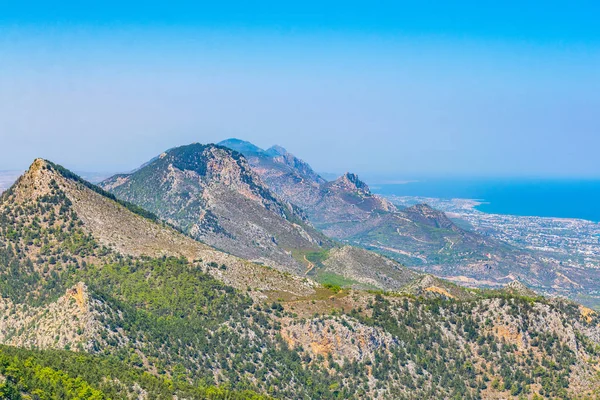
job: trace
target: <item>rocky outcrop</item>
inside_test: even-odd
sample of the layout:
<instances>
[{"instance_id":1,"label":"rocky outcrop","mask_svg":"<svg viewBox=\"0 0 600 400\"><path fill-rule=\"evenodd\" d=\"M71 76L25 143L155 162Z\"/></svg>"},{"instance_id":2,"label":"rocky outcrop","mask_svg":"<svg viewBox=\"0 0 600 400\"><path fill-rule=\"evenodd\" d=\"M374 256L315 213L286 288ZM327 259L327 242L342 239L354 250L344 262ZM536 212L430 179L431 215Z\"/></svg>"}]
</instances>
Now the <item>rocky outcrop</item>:
<instances>
[{"instance_id":1,"label":"rocky outcrop","mask_svg":"<svg viewBox=\"0 0 600 400\"><path fill-rule=\"evenodd\" d=\"M467 289L444 280L429 274L427 274L416 279L408 285L402 288L402 292L412 295L427 298L439 298L449 300L467 300L474 299L476 296Z\"/></svg>"},{"instance_id":2,"label":"rocky outcrop","mask_svg":"<svg viewBox=\"0 0 600 400\"><path fill-rule=\"evenodd\" d=\"M504 286L504 290L509 293L515 295L523 296L528 297L537 297L538 295L536 292L530 289L525 285L521 281L515 280Z\"/></svg>"},{"instance_id":3,"label":"rocky outcrop","mask_svg":"<svg viewBox=\"0 0 600 400\"><path fill-rule=\"evenodd\" d=\"M350 173L346 173L340 177L327 185L330 189L335 190L361 194L364 195L370 195L370 190L366 183L360 180L356 174Z\"/></svg>"},{"instance_id":4,"label":"rocky outcrop","mask_svg":"<svg viewBox=\"0 0 600 400\"><path fill-rule=\"evenodd\" d=\"M112 309L106 302L91 296L85 284L81 282L71 288L67 289L65 294L54 302L40 307L28 307L24 304L16 304L8 299L0 299L0 343L29 348L50 349L69 349L76 351L98 352L107 345L109 340L113 346L124 346L129 340L122 329L112 330L102 321L111 320L122 320L122 314L117 310Z\"/></svg>"},{"instance_id":5,"label":"rocky outcrop","mask_svg":"<svg viewBox=\"0 0 600 400\"><path fill-rule=\"evenodd\" d=\"M324 319L320 318L312 319L302 322L287 320L287 324L281 329L280 334L291 349L300 346L312 357L322 356L327 359L330 355L334 360L343 364L344 360L355 361L374 361L376 351L385 351L399 344L392 336L379 329L367 326L347 317Z\"/></svg>"},{"instance_id":6,"label":"rocky outcrop","mask_svg":"<svg viewBox=\"0 0 600 400\"><path fill-rule=\"evenodd\" d=\"M402 210L403 214L413 221L430 227L450 230L456 232L461 232L461 229L454 224L447 216L445 213L434 209L426 204L418 204Z\"/></svg>"}]
</instances>

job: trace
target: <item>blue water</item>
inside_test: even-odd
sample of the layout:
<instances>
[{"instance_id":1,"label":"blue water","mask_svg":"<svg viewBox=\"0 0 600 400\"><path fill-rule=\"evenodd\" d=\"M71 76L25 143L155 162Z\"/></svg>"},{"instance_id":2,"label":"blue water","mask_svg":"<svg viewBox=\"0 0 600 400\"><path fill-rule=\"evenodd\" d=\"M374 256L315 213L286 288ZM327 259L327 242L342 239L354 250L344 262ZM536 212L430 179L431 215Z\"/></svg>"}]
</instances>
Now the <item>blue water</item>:
<instances>
[{"instance_id":1,"label":"blue water","mask_svg":"<svg viewBox=\"0 0 600 400\"><path fill-rule=\"evenodd\" d=\"M478 199L486 202L476 207L481 211L488 213L546 217L579 218L596 222L600 222L600 180L590 180L518 179L427 179L403 184L372 184L372 191L379 194L405 196L418 196L442 198L461 198Z\"/></svg>"}]
</instances>

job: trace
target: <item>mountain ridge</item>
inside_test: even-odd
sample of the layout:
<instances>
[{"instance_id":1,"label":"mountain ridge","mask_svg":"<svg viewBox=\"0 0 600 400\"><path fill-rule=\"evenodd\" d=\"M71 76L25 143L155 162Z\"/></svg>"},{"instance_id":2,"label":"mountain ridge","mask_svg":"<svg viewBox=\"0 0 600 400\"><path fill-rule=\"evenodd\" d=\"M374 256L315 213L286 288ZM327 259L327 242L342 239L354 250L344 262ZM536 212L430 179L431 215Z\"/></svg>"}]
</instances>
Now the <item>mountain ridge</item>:
<instances>
[{"instance_id":1,"label":"mountain ridge","mask_svg":"<svg viewBox=\"0 0 600 400\"><path fill-rule=\"evenodd\" d=\"M300 207L315 227L330 237L343 242L377 252L422 272L433 273L463 284L482 287L493 286L500 287L514 279L520 280L542 292L572 296L575 290L584 290L591 293L600 288L594 281L600 279L599 271L591 270L581 271L527 249L522 249L477 233L460 228L443 213L425 205L417 205L401 210L385 199L370 192L367 184L361 181L355 174L347 173L333 181L318 183L309 175L285 165L253 144L254 150L248 157L250 165L279 196ZM244 146L237 146L243 152L250 144L244 141Z\"/></svg>"}]
</instances>

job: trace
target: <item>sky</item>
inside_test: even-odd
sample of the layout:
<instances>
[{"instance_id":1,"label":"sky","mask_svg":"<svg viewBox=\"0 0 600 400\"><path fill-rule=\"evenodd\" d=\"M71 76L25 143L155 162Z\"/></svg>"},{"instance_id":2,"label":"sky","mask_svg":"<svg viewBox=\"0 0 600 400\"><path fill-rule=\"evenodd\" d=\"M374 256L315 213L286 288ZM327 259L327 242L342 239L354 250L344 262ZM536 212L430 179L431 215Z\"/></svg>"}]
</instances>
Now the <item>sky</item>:
<instances>
[{"instance_id":1,"label":"sky","mask_svg":"<svg viewBox=\"0 0 600 400\"><path fill-rule=\"evenodd\" d=\"M245 139L265 148L277 143L311 164L318 171L338 173L347 171L405 179L423 176L535 177L600 178L600 28L600 3L589 1L369 1L235 2L71 1L0 1L0 170L25 169L35 157L44 157L78 171L115 172L131 170L168 148L193 142L210 143L233 137Z\"/></svg>"}]
</instances>

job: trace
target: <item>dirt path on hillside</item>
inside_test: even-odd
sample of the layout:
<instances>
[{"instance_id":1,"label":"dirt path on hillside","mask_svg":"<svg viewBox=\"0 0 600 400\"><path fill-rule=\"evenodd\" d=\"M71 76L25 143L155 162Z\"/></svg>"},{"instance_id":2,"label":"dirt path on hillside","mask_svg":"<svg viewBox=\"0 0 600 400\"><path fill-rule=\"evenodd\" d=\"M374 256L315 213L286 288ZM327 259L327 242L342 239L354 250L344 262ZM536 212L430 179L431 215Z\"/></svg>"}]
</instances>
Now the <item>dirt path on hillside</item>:
<instances>
[{"instance_id":1,"label":"dirt path on hillside","mask_svg":"<svg viewBox=\"0 0 600 400\"><path fill-rule=\"evenodd\" d=\"M307 271L306 269L305 275L309 275L307 274L314 269L315 265L315 264L311 262L307 259L306 255L304 255L304 259L308 264Z\"/></svg>"}]
</instances>

